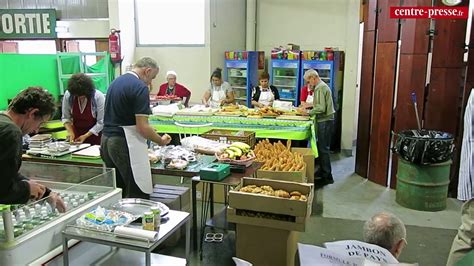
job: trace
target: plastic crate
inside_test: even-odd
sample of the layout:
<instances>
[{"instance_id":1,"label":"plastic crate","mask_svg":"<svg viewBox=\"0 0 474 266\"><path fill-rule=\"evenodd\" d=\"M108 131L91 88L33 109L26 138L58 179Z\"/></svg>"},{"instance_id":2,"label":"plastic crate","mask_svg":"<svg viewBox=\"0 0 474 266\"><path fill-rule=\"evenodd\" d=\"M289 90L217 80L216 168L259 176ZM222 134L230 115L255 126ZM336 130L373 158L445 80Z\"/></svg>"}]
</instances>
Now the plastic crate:
<instances>
[{"instance_id":1,"label":"plastic crate","mask_svg":"<svg viewBox=\"0 0 474 266\"><path fill-rule=\"evenodd\" d=\"M209 131L202 134L201 137L221 142L230 144L234 142L242 142L247 144L253 148L256 142L255 133L254 131L229 130L221 129L213 129Z\"/></svg>"}]
</instances>

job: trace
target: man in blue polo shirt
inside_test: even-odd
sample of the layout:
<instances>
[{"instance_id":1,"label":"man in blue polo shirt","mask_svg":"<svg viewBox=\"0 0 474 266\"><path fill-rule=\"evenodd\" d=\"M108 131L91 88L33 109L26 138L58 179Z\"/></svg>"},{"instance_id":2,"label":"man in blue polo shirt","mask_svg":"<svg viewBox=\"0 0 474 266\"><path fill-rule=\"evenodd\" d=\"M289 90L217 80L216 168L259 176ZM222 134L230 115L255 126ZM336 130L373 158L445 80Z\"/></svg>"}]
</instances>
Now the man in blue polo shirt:
<instances>
[{"instance_id":1,"label":"man in blue polo shirt","mask_svg":"<svg viewBox=\"0 0 474 266\"><path fill-rule=\"evenodd\" d=\"M122 196L125 198L143 198L148 199L151 192L151 173L150 178L146 177L149 173L150 169L143 169L143 160L137 163L136 158L143 158L143 152L147 153L146 148L137 148L137 143L140 144L145 140L149 140L160 145L165 145L169 143L172 137L166 134L162 136L158 135L148 122L148 117L151 113L148 87L159 72L159 68L155 60L149 57L145 57L138 60L134 65L133 70L115 79L108 88L105 105L104 124L103 134L101 142L101 156L107 167L116 168L116 176L117 186L123 189Z\"/></svg>"}]
</instances>

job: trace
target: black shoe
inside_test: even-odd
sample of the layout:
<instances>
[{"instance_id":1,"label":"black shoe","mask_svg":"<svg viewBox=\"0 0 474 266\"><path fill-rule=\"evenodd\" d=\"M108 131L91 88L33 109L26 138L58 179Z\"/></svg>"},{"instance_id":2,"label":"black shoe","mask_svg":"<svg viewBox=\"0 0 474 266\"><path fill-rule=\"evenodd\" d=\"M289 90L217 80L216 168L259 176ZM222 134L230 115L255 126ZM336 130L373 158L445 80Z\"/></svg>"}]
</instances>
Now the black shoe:
<instances>
[{"instance_id":1,"label":"black shoe","mask_svg":"<svg viewBox=\"0 0 474 266\"><path fill-rule=\"evenodd\" d=\"M324 182L327 184L333 184L334 182L333 178L332 177L329 179L323 179L323 183Z\"/></svg>"},{"instance_id":2,"label":"black shoe","mask_svg":"<svg viewBox=\"0 0 474 266\"><path fill-rule=\"evenodd\" d=\"M317 178L321 178L322 176L322 174L319 170L314 172L314 177Z\"/></svg>"}]
</instances>

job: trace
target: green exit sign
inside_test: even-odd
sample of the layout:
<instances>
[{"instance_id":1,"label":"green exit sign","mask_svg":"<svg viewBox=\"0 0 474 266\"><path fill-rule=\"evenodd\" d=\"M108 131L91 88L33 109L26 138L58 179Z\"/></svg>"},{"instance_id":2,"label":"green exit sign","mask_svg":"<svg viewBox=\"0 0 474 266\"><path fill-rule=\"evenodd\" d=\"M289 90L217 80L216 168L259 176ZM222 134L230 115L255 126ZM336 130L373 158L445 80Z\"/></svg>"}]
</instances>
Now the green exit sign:
<instances>
[{"instance_id":1,"label":"green exit sign","mask_svg":"<svg viewBox=\"0 0 474 266\"><path fill-rule=\"evenodd\" d=\"M56 38L56 33L55 29L56 25L56 9L0 9L0 39L52 39Z\"/></svg>"}]
</instances>

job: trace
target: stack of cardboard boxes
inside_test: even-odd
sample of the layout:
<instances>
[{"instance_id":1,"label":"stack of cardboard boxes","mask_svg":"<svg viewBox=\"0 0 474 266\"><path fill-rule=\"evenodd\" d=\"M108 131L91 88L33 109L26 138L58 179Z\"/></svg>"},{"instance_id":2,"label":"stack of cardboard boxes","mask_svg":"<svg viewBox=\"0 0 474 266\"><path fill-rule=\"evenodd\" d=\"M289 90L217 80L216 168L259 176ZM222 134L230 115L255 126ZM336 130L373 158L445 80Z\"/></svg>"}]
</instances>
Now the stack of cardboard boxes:
<instances>
[{"instance_id":1,"label":"stack of cardboard boxes","mask_svg":"<svg viewBox=\"0 0 474 266\"><path fill-rule=\"evenodd\" d=\"M290 266L294 265L295 256L297 248L298 236L299 232L304 232L307 220L311 213L313 194L313 186L309 184L265 179L243 178L240 186L229 192L229 204L227 216L229 222L236 222L236 256L257 265L281 265ZM307 200L291 200L291 199L239 191L240 188L249 185L264 186L271 186L274 190L281 189L285 190L289 192L298 191L303 195L307 196Z\"/></svg>"}]
</instances>

